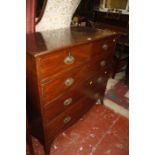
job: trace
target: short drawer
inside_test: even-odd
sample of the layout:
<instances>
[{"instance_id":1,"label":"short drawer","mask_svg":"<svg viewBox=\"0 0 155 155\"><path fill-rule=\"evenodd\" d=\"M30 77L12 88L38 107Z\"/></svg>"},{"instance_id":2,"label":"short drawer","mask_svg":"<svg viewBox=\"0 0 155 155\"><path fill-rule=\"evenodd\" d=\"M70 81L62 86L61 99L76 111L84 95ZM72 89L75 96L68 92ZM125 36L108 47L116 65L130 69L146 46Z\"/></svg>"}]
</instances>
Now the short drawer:
<instances>
[{"instance_id":1,"label":"short drawer","mask_svg":"<svg viewBox=\"0 0 155 155\"><path fill-rule=\"evenodd\" d=\"M111 38L107 38L106 40L100 40L93 43L92 48L92 55L94 59L94 56L98 56L99 55L105 58L108 58L110 55L111 57L114 50L116 42L116 39L113 37L109 37Z\"/></svg>"},{"instance_id":2,"label":"short drawer","mask_svg":"<svg viewBox=\"0 0 155 155\"><path fill-rule=\"evenodd\" d=\"M52 121L51 124L50 124L45 128L45 132L47 140L48 141L49 141L55 138L59 133L63 131L74 123L85 113L92 107L95 102L87 98L84 98L82 99L69 109L63 113L61 114Z\"/></svg>"},{"instance_id":3,"label":"short drawer","mask_svg":"<svg viewBox=\"0 0 155 155\"><path fill-rule=\"evenodd\" d=\"M67 69L69 69L73 67L75 67L79 65L84 63L90 59L91 46L93 45L89 44L86 44L84 45L78 46L71 48L65 49L67 50L57 51L52 53L45 56L41 58L40 64L40 68L41 78L42 80L46 80L48 78L53 75L61 72Z\"/></svg>"},{"instance_id":4,"label":"short drawer","mask_svg":"<svg viewBox=\"0 0 155 155\"><path fill-rule=\"evenodd\" d=\"M88 70L92 71L93 73L100 72L104 72L101 70L106 70L104 69L108 70L109 66L110 62L109 64L109 59L102 57L101 58L100 56L96 58L91 61L87 64L88 68Z\"/></svg>"},{"instance_id":5,"label":"short drawer","mask_svg":"<svg viewBox=\"0 0 155 155\"><path fill-rule=\"evenodd\" d=\"M100 99L104 97L104 93L106 88L108 77L108 71L106 70L105 69L103 73L95 73L97 74L93 76L88 79L82 83L81 87L79 87L79 92L80 90L83 94L84 95L91 99L96 100Z\"/></svg>"},{"instance_id":6,"label":"short drawer","mask_svg":"<svg viewBox=\"0 0 155 155\"><path fill-rule=\"evenodd\" d=\"M54 117L55 117L66 110L72 106L79 100L84 96L79 92L74 89L69 91L68 91L62 95L62 96L50 103L44 106L44 118L45 124L49 124Z\"/></svg>"},{"instance_id":7,"label":"short drawer","mask_svg":"<svg viewBox=\"0 0 155 155\"><path fill-rule=\"evenodd\" d=\"M53 100L58 97L65 92L76 87L79 83L87 79L87 77L89 77L90 72L87 66L75 68L73 70L69 70L69 71L62 74L61 74L54 79L46 83L42 84L42 95L44 103L45 104L47 104Z\"/></svg>"}]
</instances>

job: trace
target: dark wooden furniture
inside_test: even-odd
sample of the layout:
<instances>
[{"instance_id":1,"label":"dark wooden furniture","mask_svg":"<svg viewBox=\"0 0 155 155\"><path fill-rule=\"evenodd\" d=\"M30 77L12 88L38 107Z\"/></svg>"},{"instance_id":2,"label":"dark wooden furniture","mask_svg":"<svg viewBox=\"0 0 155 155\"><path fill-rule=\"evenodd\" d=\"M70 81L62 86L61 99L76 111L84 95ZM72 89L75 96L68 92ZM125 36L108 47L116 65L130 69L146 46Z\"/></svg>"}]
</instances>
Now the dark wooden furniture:
<instances>
[{"instance_id":1,"label":"dark wooden furniture","mask_svg":"<svg viewBox=\"0 0 155 155\"><path fill-rule=\"evenodd\" d=\"M117 42L114 55L113 64L113 73L112 78L114 78L116 73L125 70L126 74L125 77L126 75L125 79L128 84L129 68L129 40L128 36L129 38L128 34L123 34L125 35L120 35L117 40ZM124 70L125 65L126 67Z\"/></svg>"},{"instance_id":2,"label":"dark wooden furniture","mask_svg":"<svg viewBox=\"0 0 155 155\"><path fill-rule=\"evenodd\" d=\"M90 20L93 20L94 15L94 11L93 10L94 6L98 5L100 3L98 1L100 0L81 0L81 1L77 9L76 10L75 14L73 15L78 16L84 17Z\"/></svg>"},{"instance_id":3,"label":"dark wooden furniture","mask_svg":"<svg viewBox=\"0 0 155 155\"><path fill-rule=\"evenodd\" d=\"M117 32L119 36L116 43L115 53L114 55L112 68L113 72L111 76L114 78L116 73L122 71L122 67L126 65L127 66L125 71L126 73L125 78L125 82L128 83L129 73L129 22L128 24L129 19L129 15L127 14L120 14L116 13L102 12L98 10L100 9L94 9L94 25L96 28L103 29L103 30L108 29Z\"/></svg>"},{"instance_id":4,"label":"dark wooden furniture","mask_svg":"<svg viewBox=\"0 0 155 155\"><path fill-rule=\"evenodd\" d=\"M39 33L27 34L27 105L27 109L30 120L30 124L33 135L37 137L44 145L47 152L49 152L50 145L56 136L77 121L82 115L88 111L93 104L99 99L103 102L104 93L109 75L110 69L109 70L111 64L117 36L116 32L87 28L74 28L70 29L62 29L55 31L50 31Z\"/></svg>"}]
</instances>

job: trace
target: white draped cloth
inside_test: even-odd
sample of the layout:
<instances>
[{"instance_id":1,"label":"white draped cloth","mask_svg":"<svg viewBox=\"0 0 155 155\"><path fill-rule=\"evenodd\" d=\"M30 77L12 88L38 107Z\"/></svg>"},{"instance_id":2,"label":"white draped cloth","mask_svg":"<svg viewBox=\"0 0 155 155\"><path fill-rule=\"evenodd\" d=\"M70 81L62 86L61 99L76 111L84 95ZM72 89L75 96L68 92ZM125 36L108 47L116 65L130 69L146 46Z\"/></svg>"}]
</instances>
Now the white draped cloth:
<instances>
[{"instance_id":1,"label":"white draped cloth","mask_svg":"<svg viewBox=\"0 0 155 155\"><path fill-rule=\"evenodd\" d=\"M36 26L36 31L40 32L42 31L49 30L53 30L63 28L69 28L71 23L72 17L77 8L80 3L81 0L47 0L47 3L45 8L44 13L41 20L40 21Z\"/></svg>"}]
</instances>

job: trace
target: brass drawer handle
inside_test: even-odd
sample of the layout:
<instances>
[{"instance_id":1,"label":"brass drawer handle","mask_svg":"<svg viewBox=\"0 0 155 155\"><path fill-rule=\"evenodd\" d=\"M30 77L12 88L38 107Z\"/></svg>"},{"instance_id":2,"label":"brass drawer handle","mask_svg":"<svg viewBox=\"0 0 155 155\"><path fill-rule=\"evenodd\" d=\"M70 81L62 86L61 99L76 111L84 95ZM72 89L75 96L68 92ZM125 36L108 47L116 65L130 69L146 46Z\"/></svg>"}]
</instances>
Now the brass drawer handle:
<instances>
[{"instance_id":1,"label":"brass drawer handle","mask_svg":"<svg viewBox=\"0 0 155 155\"><path fill-rule=\"evenodd\" d=\"M102 49L107 50L108 49L108 45L107 44L103 44L102 47Z\"/></svg>"},{"instance_id":2,"label":"brass drawer handle","mask_svg":"<svg viewBox=\"0 0 155 155\"><path fill-rule=\"evenodd\" d=\"M69 98L64 101L64 106L69 106L72 102L72 98Z\"/></svg>"},{"instance_id":3,"label":"brass drawer handle","mask_svg":"<svg viewBox=\"0 0 155 155\"><path fill-rule=\"evenodd\" d=\"M97 82L100 83L103 81L103 77L98 77Z\"/></svg>"},{"instance_id":4,"label":"brass drawer handle","mask_svg":"<svg viewBox=\"0 0 155 155\"><path fill-rule=\"evenodd\" d=\"M113 39L113 42L116 42L116 39Z\"/></svg>"},{"instance_id":5,"label":"brass drawer handle","mask_svg":"<svg viewBox=\"0 0 155 155\"><path fill-rule=\"evenodd\" d=\"M106 75L108 72L109 71L105 71L104 74Z\"/></svg>"},{"instance_id":6,"label":"brass drawer handle","mask_svg":"<svg viewBox=\"0 0 155 155\"><path fill-rule=\"evenodd\" d=\"M70 86L74 83L74 79L73 78L69 78L65 80L64 84L69 87Z\"/></svg>"},{"instance_id":7,"label":"brass drawer handle","mask_svg":"<svg viewBox=\"0 0 155 155\"><path fill-rule=\"evenodd\" d=\"M70 122L72 118L70 116L66 116L68 117L65 117L63 121L65 125L66 124Z\"/></svg>"},{"instance_id":8,"label":"brass drawer handle","mask_svg":"<svg viewBox=\"0 0 155 155\"><path fill-rule=\"evenodd\" d=\"M75 60L75 59L70 53L69 51L69 55L64 59L64 63L67 64L73 64Z\"/></svg>"},{"instance_id":9,"label":"brass drawer handle","mask_svg":"<svg viewBox=\"0 0 155 155\"><path fill-rule=\"evenodd\" d=\"M89 85L92 85L93 83L93 81L91 81L90 80Z\"/></svg>"},{"instance_id":10,"label":"brass drawer handle","mask_svg":"<svg viewBox=\"0 0 155 155\"><path fill-rule=\"evenodd\" d=\"M92 40L92 38L90 37L88 37L87 40Z\"/></svg>"},{"instance_id":11,"label":"brass drawer handle","mask_svg":"<svg viewBox=\"0 0 155 155\"><path fill-rule=\"evenodd\" d=\"M98 94L100 93L95 93L94 96L95 99L98 99L100 95Z\"/></svg>"},{"instance_id":12,"label":"brass drawer handle","mask_svg":"<svg viewBox=\"0 0 155 155\"><path fill-rule=\"evenodd\" d=\"M104 60L103 59L100 63L101 67L104 67L106 65L106 61Z\"/></svg>"}]
</instances>

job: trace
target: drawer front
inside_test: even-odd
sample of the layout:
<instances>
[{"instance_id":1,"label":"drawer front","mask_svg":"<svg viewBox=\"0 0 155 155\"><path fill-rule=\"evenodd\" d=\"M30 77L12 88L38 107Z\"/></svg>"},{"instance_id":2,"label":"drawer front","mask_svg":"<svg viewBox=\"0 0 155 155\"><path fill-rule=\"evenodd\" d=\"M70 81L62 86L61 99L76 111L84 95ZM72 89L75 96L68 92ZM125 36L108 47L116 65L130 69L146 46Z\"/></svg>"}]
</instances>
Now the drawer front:
<instances>
[{"instance_id":1,"label":"drawer front","mask_svg":"<svg viewBox=\"0 0 155 155\"><path fill-rule=\"evenodd\" d=\"M83 94L84 95L91 99L95 100L95 101L99 99L102 99L104 97L104 93L106 88L108 77L108 71L106 70L104 70L103 73L95 73L97 74L93 76L88 79L84 82L82 84L79 88L79 92L80 90Z\"/></svg>"},{"instance_id":2,"label":"drawer front","mask_svg":"<svg viewBox=\"0 0 155 155\"><path fill-rule=\"evenodd\" d=\"M50 125L48 125L45 129L45 133L47 140L48 141L53 140L59 133L63 131L74 123L85 113L93 106L94 102L91 100L87 98L84 98L82 99L69 109L63 113L61 114L52 121Z\"/></svg>"},{"instance_id":3,"label":"drawer front","mask_svg":"<svg viewBox=\"0 0 155 155\"><path fill-rule=\"evenodd\" d=\"M92 55L93 57L96 56L100 55L101 56L105 58L108 58L110 55L111 57L114 50L116 42L116 39L113 37L111 37L105 40L100 40L93 43L92 48Z\"/></svg>"},{"instance_id":4,"label":"drawer front","mask_svg":"<svg viewBox=\"0 0 155 155\"><path fill-rule=\"evenodd\" d=\"M58 97L66 91L74 88L82 81L87 79L88 76L89 78L90 71L87 66L83 66L85 67L80 67L76 68L58 76L53 80L44 84L42 84L42 95L44 103L44 104L48 104L50 102L54 99Z\"/></svg>"},{"instance_id":5,"label":"drawer front","mask_svg":"<svg viewBox=\"0 0 155 155\"><path fill-rule=\"evenodd\" d=\"M53 76L53 75L61 72L67 69L69 69L73 67L75 67L79 65L84 63L90 59L91 44L85 44L87 45L83 45L72 48L67 49L67 50L55 52L42 58L40 62L40 65L41 79L44 80L48 79L48 77Z\"/></svg>"},{"instance_id":6,"label":"drawer front","mask_svg":"<svg viewBox=\"0 0 155 155\"><path fill-rule=\"evenodd\" d=\"M49 124L54 117L55 117L66 110L72 106L79 100L84 96L79 92L73 89L73 90L68 91L62 95L62 96L50 103L44 106L44 118L45 124Z\"/></svg>"},{"instance_id":7,"label":"drawer front","mask_svg":"<svg viewBox=\"0 0 155 155\"><path fill-rule=\"evenodd\" d=\"M88 68L89 71L93 73L100 72L102 73L104 69L105 71L105 69L108 70L109 66L109 60L107 58L99 57L97 58L96 58L91 61L87 64Z\"/></svg>"}]
</instances>

